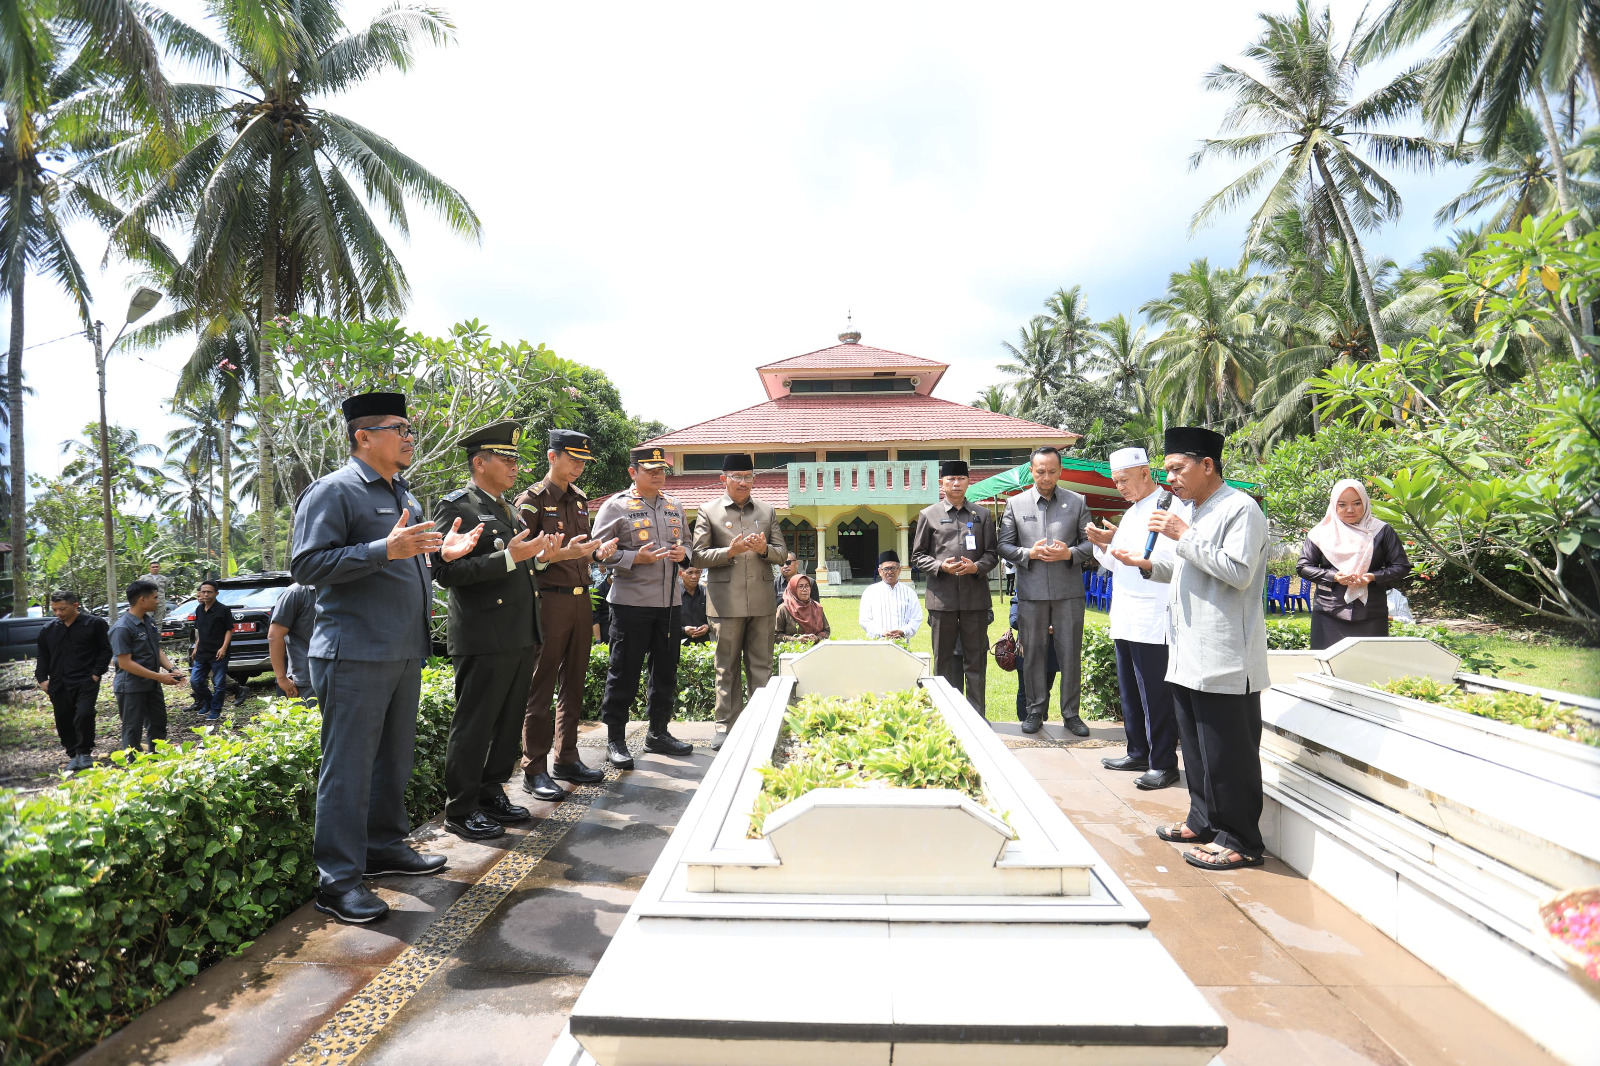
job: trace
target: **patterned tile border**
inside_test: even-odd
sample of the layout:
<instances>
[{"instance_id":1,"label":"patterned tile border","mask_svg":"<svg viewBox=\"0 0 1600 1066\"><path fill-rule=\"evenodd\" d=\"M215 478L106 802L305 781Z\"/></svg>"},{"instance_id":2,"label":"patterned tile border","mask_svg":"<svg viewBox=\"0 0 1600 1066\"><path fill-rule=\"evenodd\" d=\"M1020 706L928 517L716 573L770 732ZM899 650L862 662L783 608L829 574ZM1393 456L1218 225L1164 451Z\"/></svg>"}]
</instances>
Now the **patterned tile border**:
<instances>
[{"instance_id":1,"label":"patterned tile border","mask_svg":"<svg viewBox=\"0 0 1600 1066\"><path fill-rule=\"evenodd\" d=\"M426 929L425 933L351 998L285 1062L285 1066L342 1066L353 1061L478 927L588 811L594 800L604 794L621 773L608 767L604 781L576 789Z\"/></svg>"}]
</instances>

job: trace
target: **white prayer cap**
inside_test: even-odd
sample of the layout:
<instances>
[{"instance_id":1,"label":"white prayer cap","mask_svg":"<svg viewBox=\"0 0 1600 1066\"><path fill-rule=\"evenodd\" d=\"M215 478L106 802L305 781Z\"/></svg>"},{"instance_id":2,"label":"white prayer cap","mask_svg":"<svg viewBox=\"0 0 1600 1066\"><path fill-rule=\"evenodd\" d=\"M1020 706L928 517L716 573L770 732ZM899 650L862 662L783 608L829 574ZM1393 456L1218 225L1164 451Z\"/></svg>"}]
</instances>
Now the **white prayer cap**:
<instances>
[{"instance_id":1,"label":"white prayer cap","mask_svg":"<svg viewBox=\"0 0 1600 1066\"><path fill-rule=\"evenodd\" d=\"M1111 453L1109 457L1109 464L1113 472L1137 466L1148 467L1149 463L1148 455L1143 448L1131 447L1117 450Z\"/></svg>"}]
</instances>

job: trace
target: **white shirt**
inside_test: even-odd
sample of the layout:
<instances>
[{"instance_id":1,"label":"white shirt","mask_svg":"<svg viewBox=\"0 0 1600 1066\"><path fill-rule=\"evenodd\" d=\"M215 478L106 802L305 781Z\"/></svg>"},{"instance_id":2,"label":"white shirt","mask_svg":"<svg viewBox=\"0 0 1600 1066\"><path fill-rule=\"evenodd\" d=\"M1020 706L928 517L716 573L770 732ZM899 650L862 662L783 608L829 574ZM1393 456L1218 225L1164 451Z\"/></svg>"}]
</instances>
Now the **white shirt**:
<instances>
[{"instance_id":1,"label":"white shirt","mask_svg":"<svg viewBox=\"0 0 1600 1066\"><path fill-rule=\"evenodd\" d=\"M1110 611L1110 636L1114 639L1150 644L1166 644L1168 631L1167 611L1169 592L1168 583L1142 577L1140 569L1120 562L1107 550L1095 548L1094 553L1099 564L1113 575L1113 593ZM1142 557L1149 534L1147 524L1162 490L1158 488L1142 499L1131 504L1124 513L1112 540L1112 547L1125 549L1136 557ZM1158 534L1152 560L1171 563L1176 557L1176 540ZM1192 505L1173 497L1170 510L1192 523Z\"/></svg>"},{"instance_id":2,"label":"white shirt","mask_svg":"<svg viewBox=\"0 0 1600 1066\"><path fill-rule=\"evenodd\" d=\"M870 586L861 597L858 616L860 625L869 637L880 638L892 630L901 630L907 639L919 629L922 619L922 610L915 591L908 582L902 580L893 586L881 581Z\"/></svg>"}]
</instances>

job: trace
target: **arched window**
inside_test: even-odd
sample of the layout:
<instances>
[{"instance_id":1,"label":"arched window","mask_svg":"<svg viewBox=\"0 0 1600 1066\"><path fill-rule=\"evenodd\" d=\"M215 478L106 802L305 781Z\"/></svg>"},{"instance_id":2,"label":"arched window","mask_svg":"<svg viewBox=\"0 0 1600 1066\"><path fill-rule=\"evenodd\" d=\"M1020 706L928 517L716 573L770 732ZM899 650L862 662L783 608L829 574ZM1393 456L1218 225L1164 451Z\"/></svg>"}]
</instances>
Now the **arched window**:
<instances>
[{"instance_id":1,"label":"arched window","mask_svg":"<svg viewBox=\"0 0 1600 1066\"><path fill-rule=\"evenodd\" d=\"M786 517L780 521L779 528L789 549L793 551L802 564L801 569L807 573L814 573L816 569L816 533L814 527L804 518L796 520Z\"/></svg>"}]
</instances>

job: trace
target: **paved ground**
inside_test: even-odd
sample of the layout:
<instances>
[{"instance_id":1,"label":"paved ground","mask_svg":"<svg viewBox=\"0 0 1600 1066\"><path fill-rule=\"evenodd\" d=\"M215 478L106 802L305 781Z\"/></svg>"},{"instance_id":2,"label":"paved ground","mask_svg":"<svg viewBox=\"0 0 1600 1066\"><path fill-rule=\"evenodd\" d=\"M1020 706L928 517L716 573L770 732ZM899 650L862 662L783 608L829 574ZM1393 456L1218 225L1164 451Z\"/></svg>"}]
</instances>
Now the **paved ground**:
<instances>
[{"instance_id":1,"label":"paved ground","mask_svg":"<svg viewBox=\"0 0 1600 1066\"><path fill-rule=\"evenodd\" d=\"M396 912L373 928L345 927L302 907L238 958L213 966L187 988L77 1060L85 1066L322 1063L538 1066L707 767L712 753L702 747L685 759L643 756L635 770L556 804L534 804L534 826L485 845L467 844L430 826L419 833L424 850L448 854L451 866L441 878L388 878L377 885ZM1182 787L1149 794L1133 788L1133 775L1101 769L1099 758L1120 753L1121 730L1098 725L1092 738L1068 748L1015 737L1016 754L1150 910L1153 931L1226 1020L1230 1030L1226 1066L1293 1063L1389 1066L1539 1066L1556 1061L1375 929L1274 859L1260 869L1213 875L1183 864L1178 849L1153 837L1153 826L1180 817L1187 806ZM1063 972L1059 987L1018 993L1063 996L1094 975ZM708 724L678 727L685 739L706 740ZM1047 727L1047 739L1061 740L1058 727Z\"/></svg>"}]
</instances>

